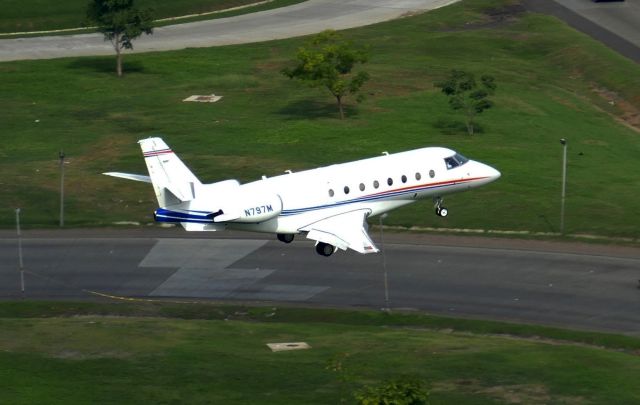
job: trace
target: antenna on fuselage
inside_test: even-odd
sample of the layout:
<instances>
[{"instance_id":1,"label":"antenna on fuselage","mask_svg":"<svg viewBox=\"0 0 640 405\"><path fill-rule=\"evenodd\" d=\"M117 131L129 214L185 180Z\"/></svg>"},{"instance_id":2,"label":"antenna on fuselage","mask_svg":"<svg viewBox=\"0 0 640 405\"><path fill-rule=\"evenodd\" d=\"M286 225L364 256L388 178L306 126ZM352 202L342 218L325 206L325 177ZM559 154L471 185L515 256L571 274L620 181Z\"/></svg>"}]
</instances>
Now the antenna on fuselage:
<instances>
[{"instance_id":1,"label":"antenna on fuselage","mask_svg":"<svg viewBox=\"0 0 640 405\"><path fill-rule=\"evenodd\" d=\"M388 156L389 154L389 152L388 151L384 151L383 150L382 155Z\"/></svg>"}]
</instances>

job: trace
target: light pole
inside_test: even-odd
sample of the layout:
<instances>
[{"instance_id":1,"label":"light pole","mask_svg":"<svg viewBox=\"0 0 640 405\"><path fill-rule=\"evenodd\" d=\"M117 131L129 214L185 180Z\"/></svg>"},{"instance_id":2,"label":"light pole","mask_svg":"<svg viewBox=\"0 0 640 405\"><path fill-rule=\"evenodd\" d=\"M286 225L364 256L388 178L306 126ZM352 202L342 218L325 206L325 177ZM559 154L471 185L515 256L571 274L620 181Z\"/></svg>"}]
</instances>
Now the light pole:
<instances>
[{"instance_id":1,"label":"light pole","mask_svg":"<svg viewBox=\"0 0 640 405\"><path fill-rule=\"evenodd\" d=\"M64 226L64 161L65 155L62 149L59 153L60 167L60 207L59 226L62 227Z\"/></svg>"},{"instance_id":2,"label":"light pole","mask_svg":"<svg viewBox=\"0 0 640 405\"><path fill-rule=\"evenodd\" d=\"M565 207L566 185L567 160L567 143L566 139L562 138L560 142L563 147L563 152L562 175L562 181L561 202L560 225L560 233L564 235L564 225Z\"/></svg>"},{"instance_id":3,"label":"light pole","mask_svg":"<svg viewBox=\"0 0 640 405\"><path fill-rule=\"evenodd\" d=\"M24 272L23 260L22 249L21 230L20 225L20 208L16 208L16 226L18 242L18 254L19 262L18 262L20 274L21 282L21 290L23 298L24 298L25 289Z\"/></svg>"}]
</instances>

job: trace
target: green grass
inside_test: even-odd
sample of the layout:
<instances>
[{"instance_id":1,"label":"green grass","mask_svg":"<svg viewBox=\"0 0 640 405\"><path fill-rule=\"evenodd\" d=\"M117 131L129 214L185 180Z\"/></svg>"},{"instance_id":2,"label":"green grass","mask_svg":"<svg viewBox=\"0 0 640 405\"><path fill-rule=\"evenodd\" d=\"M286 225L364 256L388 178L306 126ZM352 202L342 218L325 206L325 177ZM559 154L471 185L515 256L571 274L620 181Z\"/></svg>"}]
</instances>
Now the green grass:
<instances>
[{"instance_id":1,"label":"green grass","mask_svg":"<svg viewBox=\"0 0 640 405\"><path fill-rule=\"evenodd\" d=\"M21 207L25 226L54 226L58 219L58 150L63 147L68 156L65 219L68 225L92 226L121 221L150 222L155 203L151 189L143 184L110 179L98 173L112 170L145 173L136 140L151 135L161 135L204 182L233 178L246 181L292 169L296 170L429 145L446 145L497 168L504 174L497 183L446 199L450 214L445 220L434 216L430 204L419 203L392 213L385 223L392 225L558 232L560 200L561 137L569 140L566 230L570 233L584 233L637 238L640 215L636 202L640 187L636 174L640 135L617 120L624 113L594 92L594 88L608 88L636 109L640 106L639 66L552 18L522 13L503 23L493 23L488 10L512 3L505 0L468 0L430 13L344 32L349 39L371 46L371 59L366 68L373 79L366 85L367 100L358 105L349 100L348 119L340 121L329 93L300 86L278 73L290 62L302 38L245 45L125 56L125 78L115 78L113 57L96 57L0 63L0 121L9 139L0 145L0 166L6 208L0 212L0 225L13 226L15 207ZM433 85L454 68L495 75L497 82L496 106L478 118L485 132L471 138L458 128L461 118L449 110L446 99ZM225 96L216 104L181 103L187 95L213 93Z\"/></svg>"},{"instance_id":2,"label":"green grass","mask_svg":"<svg viewBox=\"0 0 640 405\"><path fill-rule=\"evenodd\" d=\"M0 16L0 33L5 33L78 28L86 25L86 11L88 0L70 0L58 1L36 0L4 0L3 5L3 12ZM155 19L161 19L223 10L248 5L259 2L259 0L192 0L184 1L156 0L136 0L136 6L142 8L154 8ZM206 19L218 18L275 8L297 3L304 0L275 0L267 4L206 16ZM181 20L177 22L193 21L200 18L192 18L187 20Z\"/></svg>"},{"instance_id":3,"label":"green grass","mask_svg":"<svg viewBox=\"0 0 640 405\"><path fill-rule=\"evenodd\" d=\"M621 351L610 335L566 331L564 340L549 340L550 328L528 327L535 338L517 338L519 326L492 322L465 321L419 315L264 307L260 308L224 307L202 304L131 303L122 304L25 302L0 304L0 400L4 403L243 403L353 403L352 393L361 387L399 378L418 380L430 390L430 403L633 403L640 400L636 382L640 376L640 358L628 349ZM304 341L312 346L311 350L271 354L265 343ZM605 339L603 347L585 346L580 338L597 334ZM625 338L636 351L640 346L639 339ZM508 335L487 334L498 327ZM333 371L339 365L342 371Z\"/></svg>"}]
</instances>

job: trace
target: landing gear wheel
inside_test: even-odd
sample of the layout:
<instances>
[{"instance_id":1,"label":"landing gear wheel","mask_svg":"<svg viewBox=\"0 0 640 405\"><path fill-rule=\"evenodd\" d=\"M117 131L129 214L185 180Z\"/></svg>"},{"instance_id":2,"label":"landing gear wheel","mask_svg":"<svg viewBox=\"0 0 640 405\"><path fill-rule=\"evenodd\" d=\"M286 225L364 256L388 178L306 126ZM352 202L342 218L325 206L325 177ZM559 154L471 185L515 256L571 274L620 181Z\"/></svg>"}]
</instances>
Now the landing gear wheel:
<instances>
[{"instance_id":1,"label":"landing gear wheel","mask_svg":"<svg viewBox=\"0 0 640 405\"><path fill-rule=\"evenodd\" d=\"M442 206L443 200L441 197L435 197L434 200L435 211L436 215L440 216L441 217L446 217L448 214L448 209Z\"/></svg>"},{"instance_id":2,"label":"landing gear wheel","mask_svg":"<svg viewBox=\"0 0 640 405\"><path fill-rule=\"evenodd\" d=\"M285 243L291 243L294 239L294 234L277 234L277 239L282 242Z\"/></svg>"},{"instance_id":3,"label":"landing gear wheel","mask_svg":"<svg viewBox=\"0 0 640 405\"><path fill-rule=\"evenodd\" d=\"M334 253L335 249L335 247L329 244L321 242L319 242L316 246L316 252L321 255L326 257L330 256Z\"/></svg>"}]
</instances>

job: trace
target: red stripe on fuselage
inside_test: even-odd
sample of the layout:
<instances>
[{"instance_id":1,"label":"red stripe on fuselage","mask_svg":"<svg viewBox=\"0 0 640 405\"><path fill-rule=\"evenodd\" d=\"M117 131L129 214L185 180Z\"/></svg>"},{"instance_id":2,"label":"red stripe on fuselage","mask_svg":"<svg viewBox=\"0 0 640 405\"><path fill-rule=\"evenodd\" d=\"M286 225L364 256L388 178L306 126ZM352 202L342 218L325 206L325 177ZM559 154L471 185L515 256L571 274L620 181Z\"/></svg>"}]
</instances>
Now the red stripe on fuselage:
<instances>
[{"instance_id":1,"label":"red stripe on fuselage","mask_svg":"<svg viewBox=\"0 0 640 405\"><path fill-rule=\"evenodd\" d=\"M466 183L478 180L482 180L487 178L486 176L484 177L477 177L473 178L450 180L439 182L431 183L427 183L419 185L405 187L391 190L383 191L376 193L367 195L362 197L363 198L379 196L387 194L400 192L405 191L409 191L415 189L429 188L448 185L453 185L461 183Z\"/></svg>"}]
</instances>

